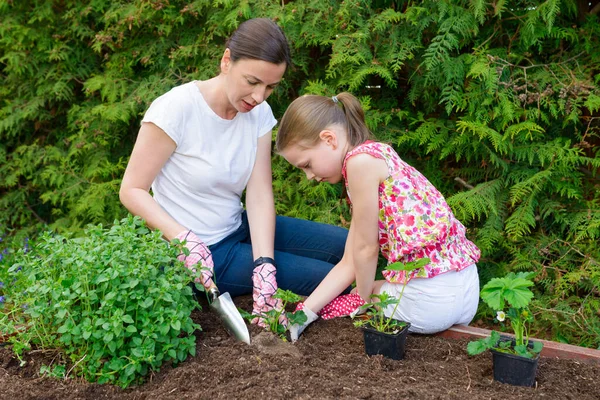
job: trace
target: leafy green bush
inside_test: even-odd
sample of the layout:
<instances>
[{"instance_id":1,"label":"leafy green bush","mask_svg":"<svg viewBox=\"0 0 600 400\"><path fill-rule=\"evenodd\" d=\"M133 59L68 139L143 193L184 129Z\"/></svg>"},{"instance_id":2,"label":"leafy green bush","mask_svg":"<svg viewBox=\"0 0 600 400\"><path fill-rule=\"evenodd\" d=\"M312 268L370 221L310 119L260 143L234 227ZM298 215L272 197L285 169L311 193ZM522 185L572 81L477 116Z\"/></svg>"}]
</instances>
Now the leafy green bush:
<instances>
[{"instance_id":1,"label":"leafy green bush","mask_svg":"<svg viewBox=\"0 0 600 400\"><path fill-rule=\"evenodd\" d=\"M151 370L157 370L165 362L181 362L190 354L195 355L195 341L194 330L201 328L191 320L190 314L198 305L192 294L190 272L176 258L179 250L161 239L161 232L148 230L140 219L130 216L108 228L101 225L87 227L80 238L65 237L46 232L29 252L21 251L16 254L7 273L10 281L5 283L5 296L4 313L0 313L0 330L7 333L16 333L10 340L17 355L30 348L59 349L72 361L75 372L91 381L102 383L109 382L125 387L145 376ZM17 274L20 278L12 282L9 277Z\"/></svg>"}]
</instances>

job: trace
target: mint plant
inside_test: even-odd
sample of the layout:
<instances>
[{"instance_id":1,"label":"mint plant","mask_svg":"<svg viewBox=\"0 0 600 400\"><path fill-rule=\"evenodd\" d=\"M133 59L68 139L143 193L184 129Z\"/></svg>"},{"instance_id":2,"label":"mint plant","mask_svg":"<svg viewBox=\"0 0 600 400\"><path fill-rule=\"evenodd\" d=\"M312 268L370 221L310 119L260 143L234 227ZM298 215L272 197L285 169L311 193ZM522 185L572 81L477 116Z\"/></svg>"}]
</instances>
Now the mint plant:
<instances>
[{"instance_id":1,"label":"mint plant","mask_svg":"<svg viewBox=\"0 0 600 400\"><path fill-rule=\"evenodd\" d=\"M73 365L72 372L93 382L114 383L124 387L139 381L151 371L156 370L165 362L179 363L195 353L195 331L201 327L190 319L191 311L200 306L193 298L191 286L192 275L176 258L179 250L162 239L160 232L148 229L140 218L129 216L110 227L88 226L81 237L65 237L47 232L43 234L29 252L21 251L15 253L12 263L5 276L23 275L9 285L5 281L6 302L0 317L0 331L13 333L9 340L17 357L30 348L57 349L63 352Z\"/></svg>"},{"instance_id":2,"label":"mint plant","mask_svg":"<svg viewBox=\"0 0 600 400\"><path fill-rule=\"evenodd\" d=\"M481 290L481 298L492 310L496 310L496 319L502 323L508 318L515 336L513 347L512 339L502 340L498 332L493 331L489 337L470 342L467 347L468 355L476 355L490 349L511 353L528 358L534 358L542 349L544 344L535 341L530 349L528 327L533 321L533 316L528 307L534 293L528 288L534 285L532 279L534 272L520 272L516 274L512 272L503 277L490 280ZM508 312L503 310L508 306Z\"/></svg>"},{"instance_id":3,"label":"mint plant","mask_svg":"<svg viewBox=\"0 0 600 400\"><path fill-rule=\"evenodd\" d=\"M392 296L385 292L378 294L372 294L370 298L375 300L365 304L358 309L357 314L366 311L367 318L359 319L354 322L355 327L369 326L378 331L384 333L396 333L406 325L406 322L397 320L393 318L403 296L406 285L404 284L398 298ZM404 271L408 273L424 266L430 262L430 258L423 258L414 261L405 263L399 262L392 263L385 268L388 271ZM384 312L390 305L394 305L394 309L390 315L390 317L386 317Z\"/></svg>"},{"instance_id":4,"label":"mint plant","mask_svg":"<svg viewBox=\"0 0 600 400\"><path fill-rule=\"evenodd\" d=\"M42 365L40 368L39 375L42 376L48 376L56 378L63 378L65 377L67 372L66 369L64 365L55 365L51 369L51 367L46 365Z\"/></svg>"},{"instance_id":5,"label":"mint plant","mask_svg":"<svg viewBox=\"0 0 600 400\"><path fill-rule=\"evenodd\" d=\"M282 299L282 310L272 309L265 313L260 314L267 326L267 329L285 340L288 328L280 323L281 316L284 314L288 321L288 327L293 324L298 325L305 323L307 319L306 315L303 311L289 312L285 311L288 304L297 303L302 301L302 297L289 290L283 290L278 288L272 298ZM240 309L240 312L244 318L250 321L257 317L257 316Z\"/></svg>"}]
</instances>

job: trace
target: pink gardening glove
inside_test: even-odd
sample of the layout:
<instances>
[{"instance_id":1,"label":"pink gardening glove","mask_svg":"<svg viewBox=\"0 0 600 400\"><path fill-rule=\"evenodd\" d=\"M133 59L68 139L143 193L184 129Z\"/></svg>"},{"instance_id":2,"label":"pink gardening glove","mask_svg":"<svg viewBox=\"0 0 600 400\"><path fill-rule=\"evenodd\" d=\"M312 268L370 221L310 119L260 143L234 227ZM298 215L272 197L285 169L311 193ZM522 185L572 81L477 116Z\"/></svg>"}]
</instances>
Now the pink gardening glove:
<instances>
[{"instance_id":1,"label":"pink gardening glove","mask_svg":"<svg viewBox=\"0 0 600 400\"><path fill-rule=\"evenodd\" d=\"M184 262L186 267L192 271L195 275L197 273L198 263L201 268L201 277L195 279L195 282L200 283L204 286L206 290L214 286L213 277L214 265L211 253L207 245L202 242L191 230L186 230L177 235L175 239L179 239L190 252L191 253L187 256L183 253L178 256L178 260Z\"/></svg>"},{"instance_id":2,"label":"pink gardening glove","mask_svg":"<svg viewBox=\"0 0 600 400\"><path fill-rule=\"evenodd\" d=\"M277 299L272 297L278 288L276 280L276 269L274 265L269 263L264 263L254 268L252 277L253 287L253 309L252 314L259 316L251 321L251 322L265 328L267 325L261 316L272 309L283 310L283 303L281 299ZM287 326L287 317L282 313L279 319L280 324Z\"/></svg>"},{"instance_id":3,"label":"pink gardening glove","mask_svg":"<svg viewBox=\"0 0 600 400\"><path fill-rule=\"evenodd\" d=\"M349 316L353 312L365 304L364 300L359 295L355 293L351 294L341 295L332 300L332 301L323 307L317 314L324 320L328 320L337 317Z\"/></svg>"}]
</instances>

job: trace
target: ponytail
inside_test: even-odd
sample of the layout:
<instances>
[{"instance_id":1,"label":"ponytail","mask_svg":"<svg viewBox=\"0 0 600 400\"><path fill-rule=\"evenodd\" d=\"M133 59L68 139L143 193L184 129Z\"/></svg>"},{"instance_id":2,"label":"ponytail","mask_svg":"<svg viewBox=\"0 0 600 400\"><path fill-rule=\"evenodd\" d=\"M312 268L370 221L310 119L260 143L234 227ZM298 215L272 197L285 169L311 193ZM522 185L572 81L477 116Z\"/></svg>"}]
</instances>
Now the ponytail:
<instances>
[{"instance_id":1,"label":"ponytail","mask_svg":"<svg viewBox=\"0 0 600 400\"><path fill-rule=\"evenodd\" d=\"M347 124L348 140L349 144L353 147L363 143L368 140L373 138L373 135L366 125L362 106L357 98L348 92L343 92L336 96L337 100L341 104L346 117Z\"/></svg>"}]
</instances>

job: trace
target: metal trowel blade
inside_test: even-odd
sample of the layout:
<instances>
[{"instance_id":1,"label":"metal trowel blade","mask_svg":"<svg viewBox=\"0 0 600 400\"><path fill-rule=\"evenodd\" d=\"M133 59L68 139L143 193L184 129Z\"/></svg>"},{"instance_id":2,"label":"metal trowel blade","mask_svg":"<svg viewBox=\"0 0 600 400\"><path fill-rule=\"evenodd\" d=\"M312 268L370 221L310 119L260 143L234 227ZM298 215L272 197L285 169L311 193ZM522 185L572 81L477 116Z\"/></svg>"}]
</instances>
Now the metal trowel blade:
<instances>
[{"instance_id":1,"label":"metal trowel blade","mask_svg":"<svg viewBox=\"0 0 600 400\"><path fill-rule=\"evenodd\" d=\"M229 293L225 292L212 301L210 307L217 312L224 324L228 332L237 339L250 345L250 335L243 318L233 302Z\"/></svg>"}]
</instances>

